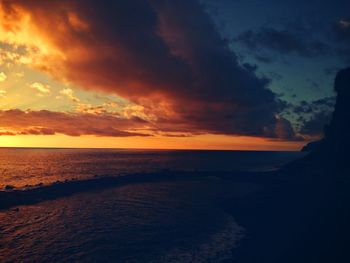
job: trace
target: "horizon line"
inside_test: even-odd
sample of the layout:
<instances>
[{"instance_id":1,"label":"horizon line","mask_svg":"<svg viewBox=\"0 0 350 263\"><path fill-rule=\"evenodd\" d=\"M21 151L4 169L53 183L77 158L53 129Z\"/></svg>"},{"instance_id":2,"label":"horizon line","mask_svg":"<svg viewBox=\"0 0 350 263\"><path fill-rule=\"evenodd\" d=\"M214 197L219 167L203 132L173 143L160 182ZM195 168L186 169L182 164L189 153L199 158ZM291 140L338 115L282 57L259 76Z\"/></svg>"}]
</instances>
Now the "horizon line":
<instances>
[{"instance_id":1,"label":"horizon line","mask_svg":"<svg viewBox=\"0 0 350 263\"><path fill-rule=\"evenodd\" d=\"M0 146L0 149L58 149L63 149L72 150L76 149L97 150L149 150L168 151L172 150L173 151L223 151L256 152L301 152L301 150L276 150L272 149L268 150L248 149L250 150L244 149L217 149L195 148L139 148L129 147L131 148L123 147L118 148L112 147L57 147L53 146L47 147L34 146L36 147L26 146Z\"/></svg>"}]
</instances>

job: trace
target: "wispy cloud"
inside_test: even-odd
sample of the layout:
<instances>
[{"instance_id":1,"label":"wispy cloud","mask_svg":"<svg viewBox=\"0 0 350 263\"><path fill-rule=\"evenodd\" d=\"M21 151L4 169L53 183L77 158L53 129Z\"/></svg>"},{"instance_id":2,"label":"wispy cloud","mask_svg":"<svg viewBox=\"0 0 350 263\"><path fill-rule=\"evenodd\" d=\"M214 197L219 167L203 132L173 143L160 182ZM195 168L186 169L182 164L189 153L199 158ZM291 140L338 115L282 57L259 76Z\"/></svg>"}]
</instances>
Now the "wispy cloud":
<instances>
[{"instance_id":1,"label":"wispy cloud","mask_svg":"<svg viewBox=\"0 0 350 263\"><path fill-rule=\"evenodd\" d=\"M7 76L4 72L0 72L0 82L4 82L7 78Z\"/></svg>"},{"instance_id":2,"label":"wispy cloud","mask_svg":"<svg viewBox=\"0 0 350 263\"><path fill-rule=\"evenodd\" d=\"M0 98L5 98L6 96L7 91L5 90L0 90Z\"/></svg>"},{"instance_id":3,"label":"wispy cloud","mask_svg":"<svg viewBox=\"0 0 350 263\"><path fill-rule=\"evenodd\" d=\"M74 102L79 102L80 100L79 98L74 95L74 91L70 88L65 88L61 90L60 91L59 93L64 96L65 96Z\"/></svg>"},{"instance_id":4,"label":"wispy cloud","mask_svg":"<svg viewBox=\"0 0 350 263\"><path fill-rule=\"evenodd\" d=\"M50 93L51 91L50 86L39 82L35 82L30 85L31 88L36 90L37 91L42 95L46 95Z\"/></svg>"}]
</instances>

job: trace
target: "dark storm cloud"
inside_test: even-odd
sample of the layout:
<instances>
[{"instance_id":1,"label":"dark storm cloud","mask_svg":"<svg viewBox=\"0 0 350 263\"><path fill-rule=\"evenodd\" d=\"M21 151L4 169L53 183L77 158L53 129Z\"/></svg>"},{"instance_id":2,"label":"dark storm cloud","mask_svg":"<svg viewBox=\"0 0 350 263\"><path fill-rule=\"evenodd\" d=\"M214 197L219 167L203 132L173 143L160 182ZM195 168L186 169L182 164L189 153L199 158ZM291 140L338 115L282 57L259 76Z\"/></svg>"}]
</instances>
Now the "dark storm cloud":
<instances>
[{"instance_id":1,"label":"dark storm cloud","mask_svg":"<svg viewBox=\"0 0 350 263\"><path fill-rule=\"evenodd\" d=\"M299 132L304 135L322 137L324 132L324 129L325 125L330 123L332 116L332 112L330 111L323 111L315 114L309 120L305 120L301 125L301 128Z\"/></svg>"},{"instance_id":2,"label":"dark storm cloud","mask_svg":"<svg viewBox=\"0 0 350 263\"><path fill-rule=\"evenodd\" d=\"M325 97L311 102L303 101L295 105L289 103L286 107L286 113L296 116L296 118L299 124L299 133L305 136L318 137L324 136L323 135L324 126L330 122L332 114L336 101L336 97L332 96L330 97Z\"/></svg>"},{"instance_id":3,"label":"dark storm cloud","mask_svg":"<svg viewBox=\"0 0 350 263\"><path fill-rule=\"evenodd\" d=\"M300 56L307 57L315 57L323 55L329 53L330 47L325 43L319 40L315 39L310 39L303 34L299 34L302 32L293 32L296 30L289 28L282 29L278 29L271 27L263 27L257 30L248 30L239 34L235 40L236 41L242 44L251 50L258 51L263 49L268 50L282 54L296 54ZM260 58L260 61L264 61L269 62L269 59L263 56L259 55L256 57Z\"/></svg>"},{"instance_id":4,"label":"dark storm cloud","mask_svg":"<svg viewBox=\"0 0 350 263\"><path fill-rule=\"evenodd\" d=\"M55 49L64 54L64 60L45 62L38 67L59 78L63 78L75 83L86 89L102 91L117 94L137 104L144 106L147 112L157 117L156 124L160 130L181 131L201 133L233 134L258 136L291 138L295 135L283 119L277 117L283 104L273 92L267 88L270 80L255 75L256 66L240 64L235 53L230 49L227 41L221 37L214 23L201 4L195 0L168 1L164 0L137 0L103 1L81 0L77 1L59 0L47 1L23 0L3 1L0 2L7 13L7 24L16 23L19 10L30 17L30 22L49 42ZM295 49L298 53L312 55L323 48L319 43L311 43L312 48L303 46L295 39L284 32L267 31L262 34L246 33L240 38L253 48L255 37L268 46L270 39L274 40L273 47L281 51L291 52ZM288 131L282 131L288 126Z\"/></svg>"},{"instance_id":5,"label":"dark storm cloud","mask_svg":"<svg viewBox=\"0 0 350 263\"><path fill-rule=\"evenodd\" d=\"M297 141L301 141L305 139L303 137L299 135L295 135L294 129L291 124L288 120L282 117L280 117L280 120L277 125L277 133L279 134L279 138L283 139L287 139Z\"/></svg>"},{"instance_id":6,"label":"dark storm cloud","mask_svg":"<svg viewBox=\"0 0 350 263\"><path fill-rule=\"evenodd\" d=\"M336 101L336 97L334 96L329 96L331 97L327 97L316 100L312 102L313 105L319 107L325 107L334 108Z\"/></svg>"},{"instance_id":7,"label":"dark storm cloud","mask_svg":"<svg viewBox=\"0 0 350 263\"><path fill-rule=\"evenodd\" d=\"M239 43L253 53L256 60L263 63L270 63L276 60L276 54L291 55L297 55L305 58L326 57L336 57L347 63L350 63L350 24L349 19L340 19L336 21L332 20L328 21L319 21L319 24L306 17L295 19L293 23L282 22L244 31L237 35L234 39L235 43Z\"/></svg>"},{"instance_id":8,"label":"dark storm cloud","mask_svg":"<svg viewBox=\"0 0 350 263\"><path fill-rule=\"evenodd\" d=\"M331 97L326 97L316 100L310 102L304 101L304 100L299 103L295 105L289 104L289 108L290 108L296 113L307 113L318 112L322 111L327 110L333 111L336 99L335 96L329 96Z\"/></svg>"}]
</instances>

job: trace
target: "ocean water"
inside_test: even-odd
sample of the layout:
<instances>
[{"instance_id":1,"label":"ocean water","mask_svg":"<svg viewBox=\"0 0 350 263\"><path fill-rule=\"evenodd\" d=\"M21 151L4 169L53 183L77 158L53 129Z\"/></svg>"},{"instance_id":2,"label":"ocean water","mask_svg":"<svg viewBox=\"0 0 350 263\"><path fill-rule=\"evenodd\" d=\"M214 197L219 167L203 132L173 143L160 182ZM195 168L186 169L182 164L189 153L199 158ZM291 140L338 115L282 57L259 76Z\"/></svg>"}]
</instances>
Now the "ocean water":
<instances>
[{"instance_id":1,"label":"ocean water","mask_svg":"<svg viewBox=\"0 0 350 263\"><path fill-rule=\"evenodd\" d=\"M8 185L19 187L32 186L42 184L46 185L58 181L87 179L96 176L120 176L137 173L169 171L264 171L277 169L281 166L304 155L304 153L298 152L270 152L248 151L210 151L154 150L100 149L37 149L15 148L0 148L0 189Z\"/></svg>"},{"instance_id":2,"label":"ocean water","mask_svg":"<svg viewBox=\"0 0 350 263\"><path fill-rule=\"evenodd\" d=\"M0 262L182 262L231 262L235 252L247 232L236 220L232 214L227 214L220 204L229 200L239 199L254 194L261 187L253 182L243 182L222 179L211 176L204 176L187 180L153 181L128 184L91 191L80 192L70 195L39 201L30 205L24 205L0 210ZM50 149L0 149L1 185L12 185L19 187L43 183L42 187L58 180L85 179L96 175L121 176L137 173L168 170L177 171L211 171L219 173L223 171L272 170L303 155L299 153L207 151L94 150Z\"/></svg>"}]
</instances>

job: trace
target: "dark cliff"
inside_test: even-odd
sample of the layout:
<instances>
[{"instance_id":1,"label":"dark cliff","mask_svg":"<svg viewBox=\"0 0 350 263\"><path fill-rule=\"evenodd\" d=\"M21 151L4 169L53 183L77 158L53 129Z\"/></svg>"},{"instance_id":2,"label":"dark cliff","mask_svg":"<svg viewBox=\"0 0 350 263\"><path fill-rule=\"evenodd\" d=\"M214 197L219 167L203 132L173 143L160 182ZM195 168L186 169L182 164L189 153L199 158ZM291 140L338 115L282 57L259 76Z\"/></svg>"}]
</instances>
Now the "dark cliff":
<instances>
[{"instance_id":1,"label":"dark cliff","mask_svg":"<svg viewBox=\"0 0 350 263\"><path fill-rule=\"evenodd\" d=\"M299 168L305 166L314 168L317 167L321 169L328 168L339 170L349 170L350 162L350 82L350 67L339 71L336 76L334 86L337 96L336 103L331 122L327 125L326 125L324 130L325 136L321 141L310 143L303 148L304 151L310 151L310 153L307 157L288 166L287 168L295 167Z\"/></svg>"},{"instance_id":2,"label":"dark cliff","mask_svg":"<svg viewBox=\"0 0 350 263\"><path fill-rule=\"evenodd\" d=\"M340 168L345 168L349 165L350 157L349 151L350 149L350 80L350 68L348 68L338 72L335 81L335 90L337 93L337 98L335 108L332 119L330 124L325 127L325 138L319 150L324 157L328 157L333 164Z\"/></svg>"}]
</instances>

